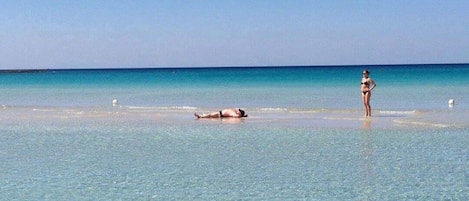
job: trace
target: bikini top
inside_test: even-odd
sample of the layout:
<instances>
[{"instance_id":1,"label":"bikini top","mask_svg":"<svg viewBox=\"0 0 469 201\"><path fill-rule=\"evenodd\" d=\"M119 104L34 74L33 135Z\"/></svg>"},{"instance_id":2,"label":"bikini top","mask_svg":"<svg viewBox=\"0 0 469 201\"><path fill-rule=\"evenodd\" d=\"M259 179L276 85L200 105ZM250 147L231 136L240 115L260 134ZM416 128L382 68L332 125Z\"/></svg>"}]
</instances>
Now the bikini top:
<instances>
[{"instance_id":1,"label":"bikini top","mask_svg":"<svg viewBox=\"0 0 469 201\"><path fill-rule=\"evenodd\" d=\"M365 78L364 77L365 81L363 81L363 78L361 83L363 86L363 84L367 86L369 86L373 81L372 82L371 78Z\"/></svg>"}]
</instances>

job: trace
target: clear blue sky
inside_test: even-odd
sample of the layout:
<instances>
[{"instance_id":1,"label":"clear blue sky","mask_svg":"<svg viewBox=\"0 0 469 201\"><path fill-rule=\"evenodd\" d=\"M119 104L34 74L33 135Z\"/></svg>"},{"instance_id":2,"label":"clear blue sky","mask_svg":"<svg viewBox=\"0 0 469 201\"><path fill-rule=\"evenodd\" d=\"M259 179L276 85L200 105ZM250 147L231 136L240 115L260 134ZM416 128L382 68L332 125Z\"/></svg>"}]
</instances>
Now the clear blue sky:
<instances>
[{"instance_id":1,"label":"clear blue sky","mask_svg":"<svg viewBox=\"0 0 469 201\"><path fill-rule=\"evenodd\" d=\"M116 0L2 0L0 8L0 69L49 68L167 67L265 66L276 65L350 65L375 64L455 63L469 63L469 0L355 0L210 0L150 0L146 1Z\"/></svg>"}]
</instances>

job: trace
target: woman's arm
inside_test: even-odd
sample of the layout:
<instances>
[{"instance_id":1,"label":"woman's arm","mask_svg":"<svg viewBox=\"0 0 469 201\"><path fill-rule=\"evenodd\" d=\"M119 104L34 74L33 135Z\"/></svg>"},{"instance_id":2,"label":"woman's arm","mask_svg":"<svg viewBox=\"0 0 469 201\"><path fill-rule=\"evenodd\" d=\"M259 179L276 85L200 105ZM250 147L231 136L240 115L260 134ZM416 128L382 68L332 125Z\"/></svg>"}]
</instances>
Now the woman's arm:
<instances>
[{"instance_id":1,"label":"woman's arm","mask_svg":"<svg viewBox=\"0 0 469 201\"><path fill-rule=\"evenodd\" d=\"M371 91L372 90L377 86L375 82L370 78L370 86L369 90Z\"/></svg>"}]
</instances>

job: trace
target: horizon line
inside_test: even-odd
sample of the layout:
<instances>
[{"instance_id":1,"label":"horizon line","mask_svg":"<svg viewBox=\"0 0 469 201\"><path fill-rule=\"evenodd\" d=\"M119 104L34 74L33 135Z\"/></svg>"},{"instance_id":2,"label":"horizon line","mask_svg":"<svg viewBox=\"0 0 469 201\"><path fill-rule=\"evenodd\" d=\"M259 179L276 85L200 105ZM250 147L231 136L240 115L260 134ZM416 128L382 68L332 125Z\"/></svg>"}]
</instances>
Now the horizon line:
<instances>
[{"instance_id":1,"label":"horizon line","mask_svg":"<svg viewBox=\"0 0 469 201\"><path fill-rule=\"evenodd\" d=\"M200 66L186 67L182 66L172 67L119 67L94 67L86 68L88 67L65 68L33 68L3 69L0 68L0 72L30 72L51 71L74 70L134 70L157 69L211 69L234 68L302 68L309 67L313 68L330 67L357 67L361 66L366 67L377 66L375 67L406 66L420 66L443 65L469 65L469 63L415 63L411 64L362 64L340 65L270 65L265 65L251 66L247 65L243 66Z\"/></svg>"}]
</instances>

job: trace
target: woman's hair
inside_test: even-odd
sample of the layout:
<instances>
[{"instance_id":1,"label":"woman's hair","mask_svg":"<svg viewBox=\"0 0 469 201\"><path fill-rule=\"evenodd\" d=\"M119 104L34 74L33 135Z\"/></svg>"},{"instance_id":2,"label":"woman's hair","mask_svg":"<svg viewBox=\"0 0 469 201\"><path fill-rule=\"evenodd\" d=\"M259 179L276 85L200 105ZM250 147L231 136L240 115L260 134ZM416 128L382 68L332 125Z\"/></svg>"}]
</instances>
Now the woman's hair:
<instances>
[{"instance_id":1,"label":"woman's hair","mask_svg":"<svg viewBox=\"0 0 469 201\"><path fill-rule=\"evenodd\" d=\"M369 71L365 69L363 72L363 73L370 74L370 72Z\"/></svg>"},{"instance_id":2,"label":"woman's hair","mask_svg":"<svg viewBox=\"0 0 469 201\"><path fill-rule=\"evenodd\" d=\"M241 109L239 109L240 112L242 117L246 117L248 115L245 115L245 111Z\"/></svg>"}]
</instances>

